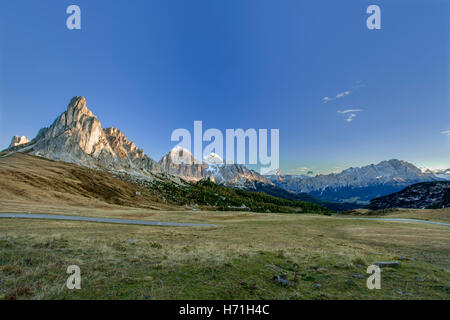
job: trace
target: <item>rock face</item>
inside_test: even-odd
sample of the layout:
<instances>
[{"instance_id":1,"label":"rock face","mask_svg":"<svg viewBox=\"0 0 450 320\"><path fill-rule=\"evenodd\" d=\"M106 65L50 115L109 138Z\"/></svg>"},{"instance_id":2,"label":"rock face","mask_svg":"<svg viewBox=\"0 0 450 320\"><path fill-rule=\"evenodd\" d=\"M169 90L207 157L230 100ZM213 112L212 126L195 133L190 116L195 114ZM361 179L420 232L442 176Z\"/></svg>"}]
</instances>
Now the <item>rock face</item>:
<instances>
[{"instance_id":1,"label":"rock face","mask_svg":"<svg viewBox=\"0 0 450 320\"><path fill-rule=\"evenodd\" d=\"M254 171L249 169L243 165L235 164L225 164L221 158L216 154L211 154L206 157L202 164L195 163L194 156L188 150L176 147L173 150L161 159L160 164L164 171L170 174L178 176L189 181L198 181L207 179L221 185L252 189L256 189L255 182L273 184L265 177Z\"/></svg>"},{"instance_id":2,"label":"rock face","mask_svg":"<svg viewBox=\"0 0 450 320\"><path fill-rule=\"evenodd\" d=\"M351 202L363 204L367 204L370 199L381 196L401 190L407 186L415 183L440 180L440 179L430 172L423 172L412 164L407 162L393 159L395 160L383 161L376 165L374 164L359 168L350 168L336 174L321 175L317 175L313 177L303 176L273 175L268 177L274 184L282 188L296 193L305 192L317 198L330 201L341 202Z\"/></svg>"},{"instance_id":3,"label":"rock face","mask_svg":"<svg viewBox=\"0 0 450 320\"><path fill-rule=\"evenodd\" d=\"M11 141L9 148L16 147L21 145L26 144L30 142L28 138L24 136L18 137L20 136L14 136Z\"/></svg>"},{"instance_id":4,"label":"rock face","mask_svg":"<svg viewBox=\"0 0 450 320\"><path fill-rule=\"evenodd\" d=\"M94 114L87 107L85 97L74 97L70 102L67 110L60 115L50 127L41 129L36 137L25 147L30 154L54 160L74 163L93 168L101 168L116 171L123 171L140 174L147 174L160 171L159 165L147 156L123 135L121 131L115 128L103 129L100 122Z\"/></svg>"},{"instance_id":5,"label":"rock face","mask_svg":"<svg viewBox=\"0 0 450 320\"><path fill-rule=\"evenodd\" d=\"M450 181L439 181L437 182L429 182L414 184L404 189L399 192L371 200L370 203L369 208L374 210L390 208L406 208L429 209L443 208L450 207Z\"/></svg>"},{"instance_id":6,"label":"rock face","mask_svg":"<svg viewBox=\"0 0 450 320\"><path fill-rule=\"evenodd\" d=\"M206 177L206 168L209 167L205 164L196 164L194 157L188 150L182 148L176 147L165 156L164 156L160 162L160 165L164 171L172 175L178 176L186 180L191 181L198 181Z\"/></svg>"}]
</instances>

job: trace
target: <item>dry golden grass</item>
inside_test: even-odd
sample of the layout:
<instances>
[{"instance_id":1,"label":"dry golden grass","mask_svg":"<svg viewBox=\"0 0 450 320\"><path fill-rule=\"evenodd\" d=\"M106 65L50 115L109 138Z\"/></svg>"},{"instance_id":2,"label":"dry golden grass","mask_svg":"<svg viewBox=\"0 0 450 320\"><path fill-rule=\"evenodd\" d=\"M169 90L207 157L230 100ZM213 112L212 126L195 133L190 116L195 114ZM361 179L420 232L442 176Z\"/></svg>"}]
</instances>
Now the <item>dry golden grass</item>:
<instances>
[{"instance_id":1,"label":"dry golden grass","mask_svg":"<svg viewBox=\"0 0 450 320\"><path fill-rule=\"evenodd\" d=\"M431 298L448 299L449 278L450 235L448 227L416 224L351 220L342 218L302 215L221 213L215 212L168 212L166 217L176 221L219 222L221 227L192 228L152 227L80 222L6 220L0 221L0 268L2 276L0 283L0 294L3 298L48 299L76 298L103 299L115 298L140 299L147 297L162 299L197 298L306 299L381 299L427 299ZM355 273L364 276L367 266L379 260L395 260L401 259L401 267L384 269L381 290L371 291L365 288L365 279L356 279L351 276ZM82 290L72 291L65 288L66 267L74 263L81 267L83 278ZM280 287L271 277L285 272L290 280L299 279L294 287ZM311 288L315 282L323 285L320 290ZM152 217L162 218L165 213L161 212ZM277 266L279 273L267 266Z\"/></svg>"},{"instance_id":2,"label":"dry golden grass","mask_svg":"<svg viewBox=\"0 0 450 320\"><path fill-rule=\"evenodd\" d=\"M418 219L430 221L450 222L450 208L435 209L431 210L427 209L409 209L395 208L391 209L381 210L375 211L367 209L357 209L342 213L341 216L379 217L394 218L399 218Z\"/></svg>"},{"instance_id":3,"label":"dry golden grass","mask_svg":"<svg viewBox=\"0 0 450 320\"><path fill-rule=\"evenodd\" d=\"M6 157L0 157L0 204L2 208L8 205L21 207L23 203L44 207L51 207L62 204L71 207L84 207L110 209L125 206L152 209L169 209L173 207L168 205L147 190L135 184L118 179L108 172L93 170L73 164L53 161L20 153L16 153ZM141 192L141 196L136 196L136 191Z\"/></svg>"}]
</instances>

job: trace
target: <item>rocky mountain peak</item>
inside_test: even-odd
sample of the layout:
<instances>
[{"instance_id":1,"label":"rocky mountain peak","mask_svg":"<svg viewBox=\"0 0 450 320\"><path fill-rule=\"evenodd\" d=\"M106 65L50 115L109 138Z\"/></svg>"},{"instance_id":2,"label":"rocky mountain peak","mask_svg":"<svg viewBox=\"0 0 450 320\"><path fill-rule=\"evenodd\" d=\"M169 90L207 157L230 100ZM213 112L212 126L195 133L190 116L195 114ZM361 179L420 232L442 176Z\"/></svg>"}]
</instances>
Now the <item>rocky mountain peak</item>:
<instances>
[{"instance_id":1,"label":"rocky mountain peak","mask_svg":"<svg viewBox=\"0 0 450 320\"><path fill-rule=\"evenodd\" d=\"M176 146L164 157L162 161L165 162L170 162L177 165L192 165L195 163L195 159L191 152L186 149L179 146Z\"/></svg>"},{"instance_id":2,"label":"rocky mountain peak","mask_svg":"<svg viewBox=\"0 0 450 320\"><path fill-rule=\"evenodd\" d=\"M10 144L9 147L10 148L22 145L30 142L28 138L24 136L18 137L20 136L14 136L12 139Z\"/></svg>"},{"instance_id":3,"label":"rocky mountain peak","mask_svg":"<svg viewBox=\"0 0 450 320\"><path fill-rule=\"evenodd\" d=\"M200 180L205 177L205 170L208 166L205 164L199 164L195 163L195 159L191 152L179 146L176 146L166 155L161 159L160 164L164 171L170 174L181 177L187 180L191 180L196 181Z\"/></svg>"},{"instance_id":4,"label":"rocky mountain peak","mask_svg":"<svg viewBox=\"0 0 450 320\"><path fill-rule=\"evenodd\" d=\"M68 110L79 110L79 111L87 113L92 116L93 115L91 111L87 108L87 102L85 98L86 97L80 96L74 96L69 103L68 108Z\"/></svg>"},{"instance_id":5,"label":"rocky mountain peak","mask_svg":"<svg viewBox=\"0 0 450 320\"><path fill-rule=\"evenodd\" d=\"M147 156L130 141L125 136L120 130L113 128L103 129L99 120L88 108L85 97L77 97L72 98L67 108L53 123L50 127L41 129L30 145L30 154L47 158L54 160L74 163L89 167L106 169L116 171L124 171L145 175L154 171L160 172L160 166Z\"/></svg>"},{"instance_id":6,"label":"rocky mountain peak","mask_svg":"<svg viewBox=\"0 0 450 320\"><path fill-rule=\"evenodd\" d=\"M204 162L210 165L220 165L224 163L224 160L218 154L214 153L210 153L210 154L204 157Z\"/></svg>"},{"instance_id":7,"label":"rocky mountain peak","mask_svg":"<svg viewBox=\"0 0 450 320\"><path fill-rule=\"evenodd\" d=\"M115 154L119 155L120 157L124 158L128 156L132 159L138 158L144 156L144 150L140 149L124 135L122 131L114 127L103 129L110 146L113 150Z\"/></svg>"}]
</instances>

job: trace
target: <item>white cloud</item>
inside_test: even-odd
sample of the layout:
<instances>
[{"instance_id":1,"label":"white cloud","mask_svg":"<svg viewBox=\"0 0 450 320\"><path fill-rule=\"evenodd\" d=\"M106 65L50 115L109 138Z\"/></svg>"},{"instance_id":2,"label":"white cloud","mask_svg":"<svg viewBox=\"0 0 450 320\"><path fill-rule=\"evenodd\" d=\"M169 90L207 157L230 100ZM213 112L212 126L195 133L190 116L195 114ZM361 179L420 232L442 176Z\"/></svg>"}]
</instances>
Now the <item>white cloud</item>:
<instances>
[{"instance_id":1,"label":"white cloud","mask_svg":"<svg viewBox=\"0 0 450 320\"><path fill-rule=\"evenodd\" d=\"M357 113L362 111L362 109L348 109L344 110L338 110L337 112L344 115L345 117L345 121L347 122L351 122L357 117Z\"/></svg>"},{"instance_id":2,"label":"white cloud","mask_svg":"<svg viewBox=\"0 0 450 320\"><path fill-rule=\"evenodd\" d=\"M350 113L359 112L363 111L360 109L349 109L345 110L339 110L336 112L343 114Z\"/></svg>"},{"instance_id":3,"label":"white cloud","mask_svg":"<svg viewBox=\"0 0 450 320\"><path fill-rule=\"evenodd\" d=\"M442 134L450 136L450 130L445 130L447 131L441 131L441 135Z\"/></svg>"},{"instance_id":4,"label":"white cloud","mask_svg":"<svg viewBox=\"0 0 450 320\"><path fill-rule=\"evenodd\" d=\"M346 96L351 94L353 92L351 91L345 91L340 93L338 93L335 97L329 98L331 97L325 97L321 100L325 103L327 103L327 102L342 98Z\"/></svg>"}]
</instances>

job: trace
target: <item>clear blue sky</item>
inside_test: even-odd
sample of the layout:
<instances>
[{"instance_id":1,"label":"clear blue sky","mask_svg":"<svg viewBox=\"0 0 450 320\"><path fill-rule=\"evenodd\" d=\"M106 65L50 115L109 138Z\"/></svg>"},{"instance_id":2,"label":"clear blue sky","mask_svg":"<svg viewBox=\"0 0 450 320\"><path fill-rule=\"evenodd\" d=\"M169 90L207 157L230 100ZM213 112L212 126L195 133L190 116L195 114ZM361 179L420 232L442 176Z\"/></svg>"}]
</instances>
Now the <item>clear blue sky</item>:
<instances>
[{"instance_id":1,"label":"clear blue sky","mask_svg":"<svg viewBox=\"0 0 450 320\"><path fill-rule=\"evenodd\" d=\"M35 136L39 128L49 125L66 107L72 96L84 95L91 109L101 120L103 127L116 126L157 161L175 144L169 140L172 130L179 128L193 129L193 120L202 120L205 128L280 128L280 169L292 173L300 173L303 167L322 172L363 165L393 158L407 160L419 166L450 167L450 126L450 6L447 0L326 1L272 0L150 0L140 1L64 0L28 1L17 0L0 2L0 150L8 145L13 135ZM82 13L82 31L69 31L66 27L66 8L71 4L80 5ZM380 5L382 29L371 31L366 28L366 8L371 4ZM347 91L352 92L336 100L336 95ZM325 104L323 97L331 98ZM345 110L362 110L344 113Z\"/></svg>"}]
</instances>

